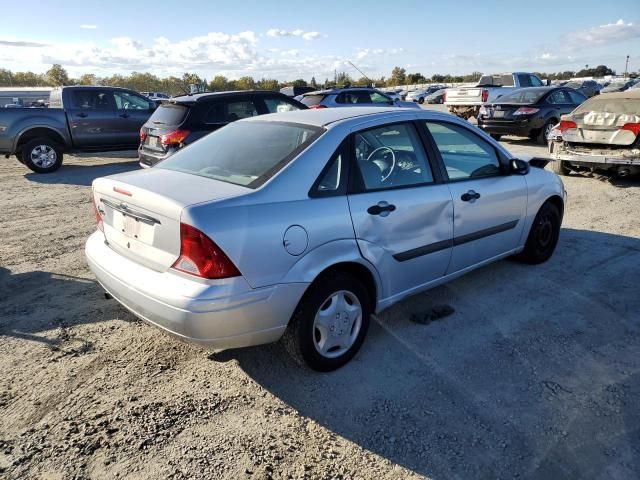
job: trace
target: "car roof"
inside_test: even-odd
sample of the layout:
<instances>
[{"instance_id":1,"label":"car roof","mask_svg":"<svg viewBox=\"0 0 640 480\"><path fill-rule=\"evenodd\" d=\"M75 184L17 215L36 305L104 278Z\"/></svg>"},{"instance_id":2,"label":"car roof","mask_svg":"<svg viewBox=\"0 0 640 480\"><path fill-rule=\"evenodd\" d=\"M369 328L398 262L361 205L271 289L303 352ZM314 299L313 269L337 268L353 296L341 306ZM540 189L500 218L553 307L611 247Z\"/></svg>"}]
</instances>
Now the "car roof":
<instances>
[{"instance_id":1,"label":"car roof","mask_svg":"<svg viewBox=\"0 0 640 480\"><path fill-rule=\"evenodd\" d=\"M640 99L640 89L629 89L622 92L618 92L604 93L592 98L606 98L629 99Z\"/></svg>"},{"instance_id":2,"label":"car roof","mask_svg":"<svg viewBox=\"0 0 640 480\"><path fill-rule=\"evenodd\" d=\"M241 120L241 122L252 121L263 121L286 122L322 127L345 120L367 116L373 119L399 113L420 113L416 109L410 108L386 107L349 107L347 108L337 108L311 109L283 112L253 117ZM441 112L436 112L424 110L423 112L427 112L437 114ZM446 114L440 114L450 117L452 115Z\"/></svg>"},{"instance_id":3,"label":"car roof","mask_svg":"<svg viewBox=\"0 0 640 480\"><path fill-rule=\"evenodd\" d=\"M348 91L379 91L378 89L370 87L345 87L343 88L338 88L319 90L303 94L303 96L310 96L323 94L325 95L343 92ZM386 91L382 93L387 93Z\"/></svg>"},{"instance_id":4,"label":"car roof","mask_svg":"<svg viewBox=\"0 0 640 480\"><path fill-rule=\"evenodd\" d=\"M170 102L181 103L193 103L206 100L211 98L225 96L259 95L272 95L283 96L283 94L279 92L270 90L240 90L238 91L208 92L193 94L187 94L170 98Z\"/></svg>"}]
</instances>

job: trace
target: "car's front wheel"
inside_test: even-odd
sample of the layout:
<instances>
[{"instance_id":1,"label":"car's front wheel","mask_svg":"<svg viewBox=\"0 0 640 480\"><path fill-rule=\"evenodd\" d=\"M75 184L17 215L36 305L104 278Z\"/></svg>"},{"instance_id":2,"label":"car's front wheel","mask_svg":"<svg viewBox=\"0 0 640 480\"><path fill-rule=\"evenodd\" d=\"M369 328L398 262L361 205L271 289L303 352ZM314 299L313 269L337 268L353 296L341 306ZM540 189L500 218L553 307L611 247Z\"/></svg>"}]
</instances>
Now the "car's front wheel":
<instances>
[{"instance_id":1,"label":"car's front wheel","mask_svg":"<svg viewBox=\"0 0 640 480\"><path fill-rule=\"evenodd\" d=\"M424 98L422 97L420 97L418 101L419 104L423 104L424 102Z\"/></svg>"},{"instance_id":2,"label":"car's front wheel","mask_svg":"<svg viewBox=\"0 0 640 480\"><path fill-rule=\"evenodd\" d=\"M37 173L50 173L56 171L62 164L63 158L63 154L62 150L57 143L46 137L41 137L27 141L22 147L21 154L23 163L30 169Z\"/></svg>"},{"instance_id":3,"label":"car's front wheel","mask_svg":"<svg viewBox=\"0 0 640 480\"><path fill-rule=\"evenodd\" d=\"M347 272L332 272L320 278L312 285L299 304L283 337L284 346L299 363L304 363L313 370L326 372L334 370L344 365L356 354L363 342L368 329L371 312L371 302L367 289L357 278Z\"/></svg>"},{"instance_id":4,"label":"car's front wheel","mask_svg":"<svg viewBox=\"0 0 640 480\"><path fill-rule=\"evenodd\" d=\"M552 255L555 250L559 237L561 222L561 214L557 206L547 200L542 206L538 212L531 227L524 250L519 256L524 262L532 264L538 264L547 261Z\"/></svg>"}]
</instances>

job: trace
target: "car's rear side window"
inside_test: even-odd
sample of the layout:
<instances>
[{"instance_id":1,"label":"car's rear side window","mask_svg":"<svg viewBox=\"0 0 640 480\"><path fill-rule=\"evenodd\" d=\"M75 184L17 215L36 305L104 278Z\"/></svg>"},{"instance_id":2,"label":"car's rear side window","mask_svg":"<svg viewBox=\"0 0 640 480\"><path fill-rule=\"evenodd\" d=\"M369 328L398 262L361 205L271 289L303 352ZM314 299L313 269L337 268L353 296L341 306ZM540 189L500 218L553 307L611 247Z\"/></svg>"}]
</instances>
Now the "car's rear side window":
<instances>
[{"instance_id":1,"label":"car's rear side window","mask_svg":"<svg viewBox=\"0 0 640 480\"><path fill-rule=\"evenodd\" d=\"M155 168L164 168L193 174L252 188L260 186L279 171L317 138L325 130L314 126L288 123L251 121L231 123L184 148L161 163Z\"/></svg>"},{"instance_id":2,"label":"car's rear side window","mask_svg":"<svg viewBox=\"0 0 640 480\"><path fill-rule=\"evenodd\" d=\"M231 100L221 100L223 99L211 102L211 106L205 115L205 123L229 123L234 121L259 115L255 104L253 101L245 99Z\"/></svg>"},{"instance_id":3,"label":"car's rear side window","mask_svg":"<svg viewBox=\"0 0 640 480\"><path fill-rule=\"evenodd\" d=\"M299 110L299 107L294 104L288 100L278 97L267 97L263 99L266 107L269 113L278 113L282 112Z\"/></svg>"},{"instance_id":4,"label":"car's rear side window","mask_svg":"<svg viewBox=\"0 0 640 480\"><path fill-rule=\"evenodd\" d=\"M326 95L322 94L319 94L315 95L306 95L302 97L301 103L305 104L308 107L319 105L324 99Z\"/></svg>"},{"instance_id":5,"label":"car's rear side window","mask_svg":"<svg viewBox=\"0 0 640 480\"><path fill-rule=\"evenodd\" d=\"M180 125L186 117L189 110L189 107L185 105L168 103L164 103L159 106L150 117L149 122L160 125Z\"/></svg>"}]
</instances>

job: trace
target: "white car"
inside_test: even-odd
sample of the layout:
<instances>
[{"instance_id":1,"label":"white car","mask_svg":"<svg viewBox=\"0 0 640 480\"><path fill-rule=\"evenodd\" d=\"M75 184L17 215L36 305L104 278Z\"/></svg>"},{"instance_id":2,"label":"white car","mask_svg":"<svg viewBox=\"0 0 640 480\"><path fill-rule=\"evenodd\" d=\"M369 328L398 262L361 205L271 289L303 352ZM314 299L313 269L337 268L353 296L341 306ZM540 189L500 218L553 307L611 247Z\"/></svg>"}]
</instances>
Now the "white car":
<instances>
[{"instance_id":1,"label":"white car","mask_svg":"<svg viewBox=\"0 0 640 480\"><path fill-rule=\"evenodd\" d=\"M140 318L181 339L205 345L217 350L274 342L282 337L293 357L317 370L329 372L353 358L365 339L371 316L408 296L442 284L485 264L517 254L528 263L542 263L551 257L557 244L565 202L564 186L555 174L513 157L506 149L475 127L451 115L416 109L356 107L303 110L259 116L233 122L189 145L151 169L135 171L94 180L92 193L98 228L86 242L86 258L99 283L114 298Z\"/></svg>"}]
</instances>

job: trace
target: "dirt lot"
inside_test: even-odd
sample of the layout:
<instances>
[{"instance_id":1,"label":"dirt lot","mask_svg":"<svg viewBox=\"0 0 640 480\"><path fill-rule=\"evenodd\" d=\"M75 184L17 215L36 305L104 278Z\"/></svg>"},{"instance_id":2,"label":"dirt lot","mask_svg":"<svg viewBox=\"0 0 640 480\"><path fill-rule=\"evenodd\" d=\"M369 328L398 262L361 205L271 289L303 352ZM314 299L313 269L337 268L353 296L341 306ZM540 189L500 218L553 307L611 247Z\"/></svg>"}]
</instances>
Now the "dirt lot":
<instances>
[{"instance_id":1,"label":"dirt lot","mask_svg":"<svg viewBox=\"0 0 640 480\"><path fill-rule=\"evenodd\" d=\"M113 300L105 300L84 261L83 241L95 227L89 199L90 183L95 177L137 168L129 158L68 158L65 166L53 175L33 175L13 159L0 162L0 477L15 479L200 478L323 478L348 479L453 478L628 479L640 477L640 297L637 286L640 267L640 180L615 181L573 176L565 180L570 199L558 249L550 262L534 268L505 260L393 307L376 319L362 350L351 364L332 374L314 374L293 364L278 345L212 354L198 347L179 343L133 317ZM439 304L450 304L456 313L429 325L414 324L409 317ZM519 139L505 143L523 155L544 152Z\"/></svg>"}]
</instances>

